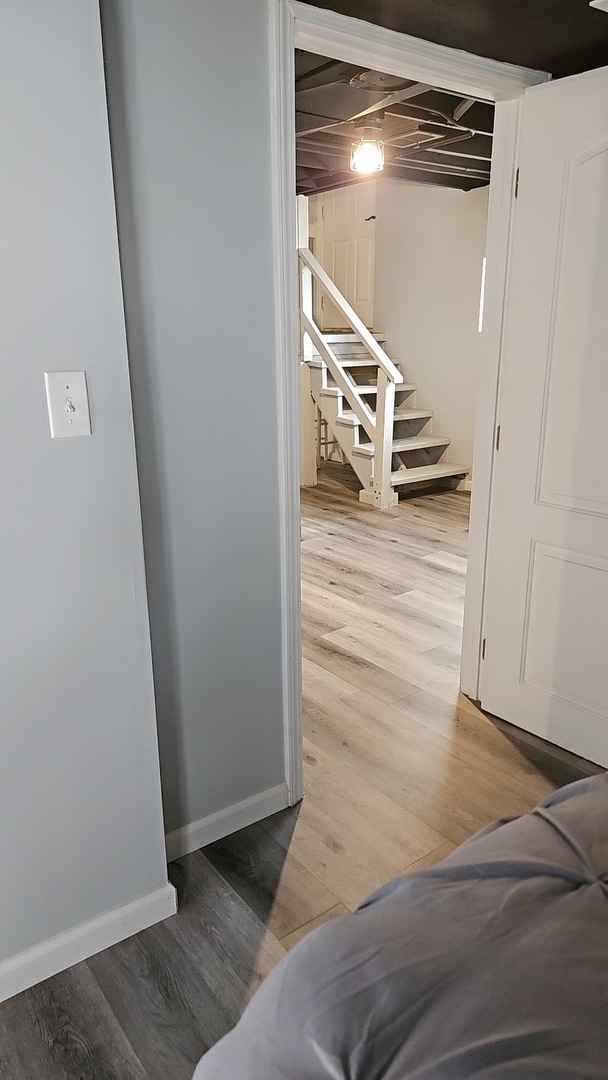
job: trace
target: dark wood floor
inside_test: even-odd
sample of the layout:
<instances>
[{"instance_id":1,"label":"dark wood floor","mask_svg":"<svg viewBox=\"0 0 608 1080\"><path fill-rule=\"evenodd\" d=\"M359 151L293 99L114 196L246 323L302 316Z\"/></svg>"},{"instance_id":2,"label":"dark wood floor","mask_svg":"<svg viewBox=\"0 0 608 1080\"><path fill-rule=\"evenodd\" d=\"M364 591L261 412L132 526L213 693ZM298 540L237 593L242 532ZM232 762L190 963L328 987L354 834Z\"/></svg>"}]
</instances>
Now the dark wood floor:
<instances>
[{"instance_id":1,"label":"dark wood floor","mask_svg":"<svg viewBox=\"0 0 608 1080\"><path fill-rule=\"evenodd\" d=\"M179 915L83 963L0 1006L0 1079L18 1080L188 1080L200 1055L233 1025L252 992L284 952L315 925L355 907L366 893L397 873L432 864L487 821L503 814L524 811L554 787L597 769L506 725L492 722L458 693L458 667L468 520L468 496L455 492L407 500L382 514L359 504L348 467L327 465L316 489L303 492L304 705L306 738L306 796L304 803L172 864L171 877L180 894Z\"/></svg>"}]
</instances>

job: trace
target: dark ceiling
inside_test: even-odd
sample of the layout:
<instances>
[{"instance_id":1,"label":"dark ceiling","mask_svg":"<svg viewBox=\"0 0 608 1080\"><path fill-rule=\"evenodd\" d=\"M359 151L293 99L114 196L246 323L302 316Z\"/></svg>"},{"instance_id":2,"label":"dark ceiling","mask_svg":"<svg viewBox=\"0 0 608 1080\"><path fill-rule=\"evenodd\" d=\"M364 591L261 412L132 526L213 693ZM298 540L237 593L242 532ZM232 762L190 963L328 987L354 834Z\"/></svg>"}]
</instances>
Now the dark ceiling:
<instances>
[{"instance_id":1,"label":"dark ceiling","mask_svg":"<svg viewBox=\"0 0 608 1080\"><path fill-rule=\"evenodd\" d=\"M608 64L608 14L589 7L588 0L314 0L315 6L331 10L430 41L513 64L550 72L556 78Z\"/></svg>"},{"instance_id":2,"label":"dark ceiling","mask_svg":"<svg viewBox=\"0 0 608 1080\"><path fill-rule=\"evenodd\" d=\"M358 182L361 178L350 171L350 149L361 137L363 124L376 120L381 126L381 136L385 149L384 177L470 190L489 183L493 122L493 105L353 65L296 50L296 177L298 194L312 194Z\"/></svg>"},{"instance_id":3,"label":"dark ceiling","mask_svg":"<svg viewBox=\"0 0 608 1080\"><path fill-rule=\"evenodd\" d=\"M385 176L470 190L489 182L494 107L485 102L472 102L436 88L426 87L324 57L296 51L296 75L297 191L309 194L356 182L360 179L349 170L350 146L360 135L361 113L380 119L386 153ZM549 72L556 78L608 64L608 14L589 7L588 0L314 0L317 7L326 8L420 38L501 61Z\"/></svg>"}]
</instances>

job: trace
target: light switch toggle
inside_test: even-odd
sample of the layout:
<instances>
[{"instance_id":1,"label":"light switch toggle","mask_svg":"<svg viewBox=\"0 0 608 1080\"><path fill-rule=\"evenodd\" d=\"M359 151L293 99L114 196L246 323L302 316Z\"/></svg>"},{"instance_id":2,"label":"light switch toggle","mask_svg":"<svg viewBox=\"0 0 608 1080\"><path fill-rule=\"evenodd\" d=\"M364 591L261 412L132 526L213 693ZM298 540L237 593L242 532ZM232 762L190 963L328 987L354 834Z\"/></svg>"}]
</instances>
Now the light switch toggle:
<instances>
[{"instance_id":1,"label":"light switch toggle","mask_svg":"<svg viewBox=\"0 0 608 1080\"><path fill-rule=\"evenodd\" d=\"M86 375L84 371L61 371L57 372L45 372L46 394L50 425L51 439L91 435L91 428Z\"/></svg>"}]
</instances>

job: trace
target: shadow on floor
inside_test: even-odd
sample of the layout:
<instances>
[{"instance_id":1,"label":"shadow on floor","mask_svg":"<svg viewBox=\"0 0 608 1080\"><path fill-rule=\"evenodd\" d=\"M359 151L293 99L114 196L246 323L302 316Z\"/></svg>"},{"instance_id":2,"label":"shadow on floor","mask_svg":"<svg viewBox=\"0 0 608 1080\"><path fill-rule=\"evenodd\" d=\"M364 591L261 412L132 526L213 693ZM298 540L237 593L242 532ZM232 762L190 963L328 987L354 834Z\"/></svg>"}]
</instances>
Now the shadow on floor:
<instances>
[{"instance_id":1,"label":"shadow on floor","mask_svg":"<svg viewBox=\"0 0 608 1080\"><path fill-rule=\"evenodd\" d=\"M278 886L300 810L298 804L207 846L198 852L169 864L169 876L178 893L180 913L185 914L192 908L209 918L212 914L211 905L216 899L229 906L231 923L227 928L230 933L239 931L239 922L247 921L249 934L258 926L257 938L261 939L272 912ZM250 951L254 960L258 941L252 940Z\"/></svg>"},{"instance_id":2,"label":"shadow on floor","mask_svg":"<svg viewBox=\"0 0 608 1080\"><path fill-rule=\"evenodd\" d=\"M209 862L265 927L268 923L278 886L300 810L299 805L274 815L262 823L251 826L205 847L202 852Z\"/></svg>"},{"instance_id":3,"label":"shadow on floor","mask_svg":"<svg viewBox=\"0 0 608 1080\"><path fill-rule=\"evenodd\" d=\"M605 771L602 767L543 740L490 714L486 713L487 718L509 741L549 782L559 788L588 776L599 774Z\"/></svg>"},{"instance_id":4,"label":"shadow on floor","mask_svg":"<svg viewBox=\"0 0 608 1080\"><path fill-rule=\"evenodd\" d=\"M235 1024L248 997L286 950L265 928L300 808L296 807L171 864L170 876L180 895L179 913L0 1004L0 1076L9 1080L158 1080L190 1080L199 1058Z\"/></svg>"}]
</instances>

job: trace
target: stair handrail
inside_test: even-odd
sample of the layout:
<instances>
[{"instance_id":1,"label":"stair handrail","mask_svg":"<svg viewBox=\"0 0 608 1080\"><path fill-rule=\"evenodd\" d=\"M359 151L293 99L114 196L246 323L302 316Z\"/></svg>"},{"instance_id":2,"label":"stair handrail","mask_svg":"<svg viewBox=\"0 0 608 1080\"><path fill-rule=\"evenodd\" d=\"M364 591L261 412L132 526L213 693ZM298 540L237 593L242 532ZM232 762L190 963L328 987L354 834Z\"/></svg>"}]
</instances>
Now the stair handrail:
<instances>
[{"instance_id":1,"label":"stair handrail","mask_svg":"<svg viewBox=\"0 0 608 1080\"><path fill-rule=\"evenodd\" d=\"M349 406L362 426L371 442L376 439L376 420L369 407L356 393L345 376L336 356L316 324L306 314L302 312L302 328L309 335L314 346L330 370L338 388L342 391L348 402Z\"/></svg>"},{"instance_id":2,"label":"stair handrail","mask_svg":"<svg viewBox=\"0 0 608 1080\"><path fill-rule=\"evenodd\" d=\"M308 247L299 247L298 252L301 261L311 272L313 276L352 329L355 335L362 343L384 373L388 381L397 385L403 383L403 376L351 306Z\"/></svg>"}]
</instances>

